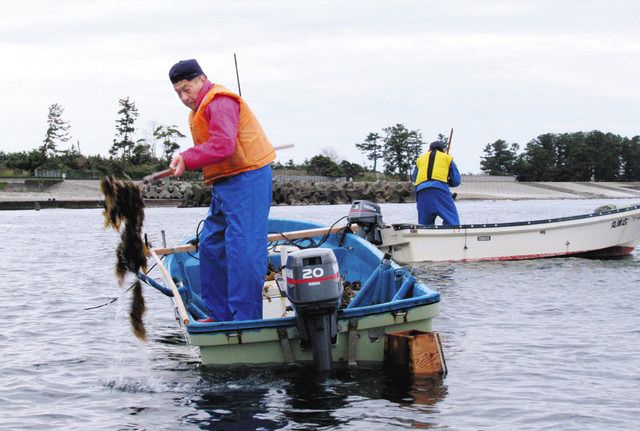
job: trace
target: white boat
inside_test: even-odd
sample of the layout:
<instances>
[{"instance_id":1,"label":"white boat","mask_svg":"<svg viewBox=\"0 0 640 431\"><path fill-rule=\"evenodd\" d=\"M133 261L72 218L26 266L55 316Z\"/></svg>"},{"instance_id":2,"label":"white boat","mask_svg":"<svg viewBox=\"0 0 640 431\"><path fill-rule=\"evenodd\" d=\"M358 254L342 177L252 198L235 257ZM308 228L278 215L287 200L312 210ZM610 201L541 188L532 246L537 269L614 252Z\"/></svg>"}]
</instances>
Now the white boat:
<instances>
[{"instance_id":1,"label":"white boat","mask_svg":"<svg viewBox=\"0 0 640 431\"><path fill-rule=\"evenodd\" d=\"M455 226L445 226L410 224L384 225L378 205L364 201L354 201L348 218L361 226L362 235L384 252L389 253L394 261L403 264L432 261L476 261L532 259L562 256L611 257L631 254L640 241L640 205L619 208L598 210L592 213L559 218L507 223L474 224Z\"/></svg>"}]
</instances>

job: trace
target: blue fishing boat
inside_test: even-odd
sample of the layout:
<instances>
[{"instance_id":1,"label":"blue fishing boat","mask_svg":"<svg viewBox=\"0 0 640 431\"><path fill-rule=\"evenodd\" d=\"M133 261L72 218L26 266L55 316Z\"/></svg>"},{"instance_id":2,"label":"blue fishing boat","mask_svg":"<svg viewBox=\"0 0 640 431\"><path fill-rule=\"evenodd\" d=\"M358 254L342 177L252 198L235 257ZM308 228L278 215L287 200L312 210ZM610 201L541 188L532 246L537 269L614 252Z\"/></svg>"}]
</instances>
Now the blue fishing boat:
<instances>
[{"instance_id":1,"label":"blue fishing boat","mask_svg":"<svg viewBox=\"0 0 640 431\"><path fill-rule=\"evenodd\" d=\"M197 322L210 313L201 298L198 251L192 240L172 248L155 248L149 253L160 263L159 255L167 255L162 270L166 272L164 285L142 274L139 276L172 299L176 316L190 344L199 348L202 365L229 365L233 364L262 365L311 362L321 370L343 365L357 365L381 363L384 357L385 335L391 333L423 333L432 331L432 319L438 314L440 295L417 280L409 270L399 266L370 243L345 228L328 228L314 223L271 218L269 222L269 263L275 270L265 284L263 292L263 319L249 321Z\"/></svg>"}]
</instances>

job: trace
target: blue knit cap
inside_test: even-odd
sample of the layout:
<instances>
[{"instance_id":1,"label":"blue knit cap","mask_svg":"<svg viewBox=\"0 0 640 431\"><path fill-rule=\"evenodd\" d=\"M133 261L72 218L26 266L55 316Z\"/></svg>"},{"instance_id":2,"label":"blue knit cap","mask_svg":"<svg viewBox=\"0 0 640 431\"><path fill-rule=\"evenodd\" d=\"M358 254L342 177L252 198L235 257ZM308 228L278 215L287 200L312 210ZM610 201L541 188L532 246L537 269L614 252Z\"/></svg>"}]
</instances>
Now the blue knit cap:
<instances>
[{"instance_id":1,"label":"blue knit cap","mask_svg":"<svg viewBox=\"0 0 640 431\"><path fill-rule=\"evenodd\" d=\"M189 80L201 75L205 75L198 63L195 59L190 59L188 60L182 60L172 66L169 72L169 77L173 85L174 84L182 80Z\"/></svg>"}]
</instances>

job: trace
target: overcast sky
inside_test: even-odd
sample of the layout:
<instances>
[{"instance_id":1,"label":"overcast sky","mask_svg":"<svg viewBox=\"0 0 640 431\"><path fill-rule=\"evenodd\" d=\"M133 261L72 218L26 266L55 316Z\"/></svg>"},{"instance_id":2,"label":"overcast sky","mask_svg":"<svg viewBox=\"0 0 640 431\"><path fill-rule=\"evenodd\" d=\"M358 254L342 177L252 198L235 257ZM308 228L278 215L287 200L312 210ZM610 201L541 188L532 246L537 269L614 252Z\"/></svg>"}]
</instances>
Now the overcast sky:
<instances>
[{"instance_id":1,"label":"overcast sky","mask_svg":"<svg viewBox=\"0 0 640 431\"><path fill-rule=\"evenodd\" d=\"M258 117L274 145L295 144L294 148L279 152L279 160L301 162L327 149L352 162L370 164L354 145L369 134L398 123L421 132L426 143L454 128L452 152L462 173L478 172L483 146L500 138L523 145L542 133L599 130L631 137L640 133L640 1L329 1L27 1L14 2L0 13L0 92L3 108L0 115L0 151L10 152L34 149L43 142L49 105L57 102L65 109L63 118L71 123L72 144L79 141L82 154L107 154L113 140L119 99L128 96L139 107L138 138L148 136L154 124L176 125L188 135L187 110L174 93L167 74L173 62L195 57L211 80L237 91L233 54L237 53L242 94Z\"/></svg>"}]
</instances>

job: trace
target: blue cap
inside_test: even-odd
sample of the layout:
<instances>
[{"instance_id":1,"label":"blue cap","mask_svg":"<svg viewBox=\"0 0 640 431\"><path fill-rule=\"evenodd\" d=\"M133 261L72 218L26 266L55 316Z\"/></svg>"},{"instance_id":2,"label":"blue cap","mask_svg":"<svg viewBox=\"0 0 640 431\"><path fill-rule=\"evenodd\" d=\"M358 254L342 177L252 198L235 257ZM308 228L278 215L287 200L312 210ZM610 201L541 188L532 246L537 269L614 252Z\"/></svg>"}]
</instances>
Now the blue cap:
<instances>
[{"instance_id":1,"label":"blue cap","mask_svg":"<svg viewBox=\"0 0 640 431\"><path fill-rule=\"evenodd\" d=\"M195 59L190 59L188 60L182 60L172 66L169 72L169 77L173 85L174 84L182 80L189 80L201 75L205 75L198 63Z\"/></svg>"}]
</instances>

